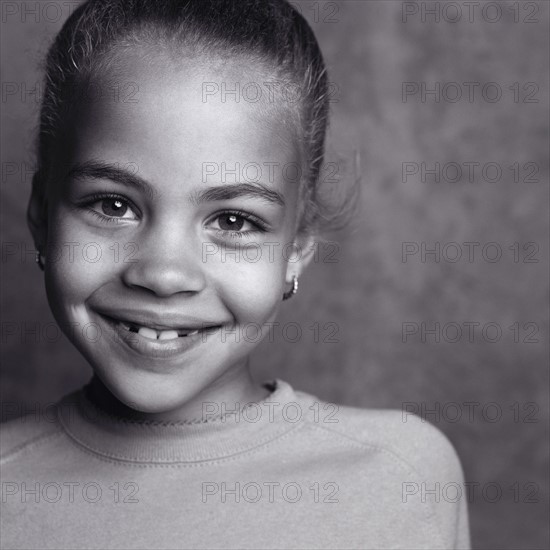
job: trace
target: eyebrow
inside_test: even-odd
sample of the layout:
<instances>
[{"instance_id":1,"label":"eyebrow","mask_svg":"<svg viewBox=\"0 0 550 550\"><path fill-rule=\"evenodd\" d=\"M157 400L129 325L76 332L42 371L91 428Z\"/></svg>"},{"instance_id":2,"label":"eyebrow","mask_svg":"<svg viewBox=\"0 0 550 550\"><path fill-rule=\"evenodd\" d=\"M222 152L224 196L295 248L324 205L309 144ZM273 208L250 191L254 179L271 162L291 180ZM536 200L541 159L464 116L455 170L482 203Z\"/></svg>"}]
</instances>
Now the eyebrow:
<instances>
[{"instance_id":1,"label":"eyebrow","mask_svg":"<svg viewBox=\"0 0 550 550\"><path fill-rule=\"evenodd\" d=\"M137 188L152 199L157 194L147 181L128 169L113 164L91 160L75 164L67 173L66 180L75 179L107 179L125 186ZM285 206L285 200L283 195L260 182L252 182L248 183L238 183L211 187L190 194L190 202L198 205L205 202L229 200L240 197L247 197L258 198L270 203L275 203L283 207Z\"/></svg>"},{"instance_id":2,"label":"eyebrow","mask_svg":"<svg viewBox=\"0 0 550 550\"><path fill-rule=\"evenodd\" d=\"M68 172L65 178L66 181L72 179L107 179L127 187L135 187L151 198L154 198L155 194L154 190L148 182L130 170L117 165L98 161L91 160L75 164Z\"/></svg>"},{"instance_id":3,"label":"eyebrow","mask_svg":"<svg viewBox=\"0 0 550 550\"><path fill-rule=\"evenodd\" d=\"M285 206L284 196L280 193L268 187L260 182L252 182L250 183L239 183L214 187L210 187L194 194L192 199L195 204L199 204L203 202L229 200L239 197L247 197L258 198L270 203L275 203L283 207Z\"/></svg>"}]
</instances>

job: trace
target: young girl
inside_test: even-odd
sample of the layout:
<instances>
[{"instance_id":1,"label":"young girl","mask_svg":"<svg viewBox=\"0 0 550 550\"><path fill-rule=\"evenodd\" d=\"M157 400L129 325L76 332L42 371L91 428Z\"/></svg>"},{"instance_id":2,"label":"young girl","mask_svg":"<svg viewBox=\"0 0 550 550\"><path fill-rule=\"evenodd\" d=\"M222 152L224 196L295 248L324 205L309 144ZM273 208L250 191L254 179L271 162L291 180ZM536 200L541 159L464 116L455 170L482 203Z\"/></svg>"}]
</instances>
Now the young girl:
<instances>
[{"instance_id":1,"label":"young girl","mask_svg":"<svg viewBox=\"0 0 550 550\"><path fill-rule=\"evenodd\" d=\"M469 548L469 534L461 468L452 446L438 431L418 419L404 421L400 412L363 410L327 404L278 380L257 385L251 376L247 359L259 340L250 336L251 326L266 334L282 302L297 293L299 278L310 260L323 212L318 185L328 114L328 78L316 39L304 19L283 0L89 0L72 14L49 51L38 146L38 167L27 213L55 320L94 368L91 383L57 403L54 414L12 421L2 426L2 548L435 548Z\"/></svg>"}]
</instances>

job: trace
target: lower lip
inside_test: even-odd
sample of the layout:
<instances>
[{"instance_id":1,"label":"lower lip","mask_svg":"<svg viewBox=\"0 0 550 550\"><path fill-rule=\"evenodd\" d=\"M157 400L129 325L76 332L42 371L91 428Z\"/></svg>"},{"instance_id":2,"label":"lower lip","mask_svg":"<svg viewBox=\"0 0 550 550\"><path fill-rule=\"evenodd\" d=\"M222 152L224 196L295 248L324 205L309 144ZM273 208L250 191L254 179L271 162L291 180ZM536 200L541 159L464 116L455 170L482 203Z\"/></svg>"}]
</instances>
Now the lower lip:
<instances>
[{"instance_id":1,"label":"lower lip","mask_svg":"<svg viewBox=\"0 0 550 550\"><path fill-rule=\"evenodd\" d=\"M169 359L187 352L201 343L207 341L207 337L220 328L218 327L206 330L200 330L197 334L165 340L154 340L143 336L136 332L130 331L123 327L121 323L107 317L101 315L102 319L111 327L112 331L110 332L112 340L116 343L121 343L133 351L144 357L155 359Z\"/></svg>"}]
</instances>

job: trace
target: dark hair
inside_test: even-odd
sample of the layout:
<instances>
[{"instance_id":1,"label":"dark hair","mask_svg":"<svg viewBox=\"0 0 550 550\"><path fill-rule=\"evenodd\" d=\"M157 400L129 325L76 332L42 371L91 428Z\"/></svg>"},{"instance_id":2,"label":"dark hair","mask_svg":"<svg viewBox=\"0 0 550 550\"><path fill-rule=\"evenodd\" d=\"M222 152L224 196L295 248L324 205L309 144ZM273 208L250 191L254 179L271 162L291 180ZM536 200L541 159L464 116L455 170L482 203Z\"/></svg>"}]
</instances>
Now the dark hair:
<instances>
[{"instance_id":1,"label":"dark hair","mask_svg":"<svg viewBox=\"0 0 550 550\"><path fill-rule=\"evenodd\" d=\"M317 226L323 216L318 187L319 174L323 161L329 109L328 78L322 54L312 30L304 18L285 0L88 0L69 17L48 51L45 68L46 76L37 147L37 172L33 182L43 194L45 184L51 176L56 141L61 136L62 126L74 100L74 92L105 68L115 48L135 45L160 46L173 55L189 47L193 55L210 56L243 56L254 59L266 66L281 79L296 85L301 95L297 105L305 168L300 193L299 232L306 232Z\"/></svg>"}]
</instances>

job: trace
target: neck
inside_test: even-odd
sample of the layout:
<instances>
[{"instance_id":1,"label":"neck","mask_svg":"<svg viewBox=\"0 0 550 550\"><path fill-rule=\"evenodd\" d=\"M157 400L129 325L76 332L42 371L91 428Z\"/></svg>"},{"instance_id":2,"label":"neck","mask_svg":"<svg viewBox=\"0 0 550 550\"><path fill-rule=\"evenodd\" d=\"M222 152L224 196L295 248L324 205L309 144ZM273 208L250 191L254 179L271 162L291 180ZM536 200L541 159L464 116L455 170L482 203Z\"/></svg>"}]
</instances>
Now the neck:
<instances>
[{"instance_id":1,"label":"neck","mask_svg":"<svg viewBox=\"0 0 550 550\"><path fill-rule=\"evenodd\" d=\"M153 413L136 410L124 404L112 393L95 373L88 386L87 393L90 400L107 413L118 417L127 418L138 421L187 422L204 418L205 413L217 416L225 411L229 412L241 408L248 403L262 401L269 395L269 391L253 379L250 370L249 364L247 361L243 366L226 372L211 384L203 389L191 399L175 409ZM205 411L205 403L208 403L208 407Z\"/></svg>"},{"instance_id":2,"label":"neck","mask_svg":"<svg viewBox=\"0 0 550 550\"><path fill-rule=\"evenodd\" d=\"M69 395L58 404L57 417L65 432L78 444L92 453L103 456L110 461L122 461L126 463L159 464L203 463L207 461L218 460L245 453L276 439L304 424L285 415L287 404L293 404L292 410L306 410L308 403L300 404L300 399L288 384L280 380L272 380L264 384L269 393L263 401L249 407L244 406L233 413L229 412L224 416L210 417L196 421L182 419L181 421L152 420L150 416L142 415L114 401L117 416L107 413L102 402L101 407L90 401L90 385L84 393L81 389ZM126 412L135 418L121 417L121 412Z\"/></svg>"}]
</instances>

